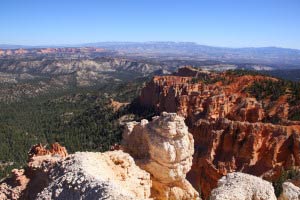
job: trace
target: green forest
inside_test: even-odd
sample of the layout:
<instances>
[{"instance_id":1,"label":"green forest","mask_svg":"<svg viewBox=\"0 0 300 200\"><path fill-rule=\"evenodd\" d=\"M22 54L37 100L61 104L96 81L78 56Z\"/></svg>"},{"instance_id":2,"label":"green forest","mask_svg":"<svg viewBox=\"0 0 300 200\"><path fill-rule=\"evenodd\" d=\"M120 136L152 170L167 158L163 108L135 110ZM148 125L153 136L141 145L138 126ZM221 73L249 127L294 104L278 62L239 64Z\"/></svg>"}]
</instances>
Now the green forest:
<instances>
[{"instance_id":1,"label":"green forest","mask_svg":"<svg viewBox=\"0 0 300 200\"><path fill-rule=\"evenodd\" d=\"M118 118L131 110L126 107L116 112L115 113L110 105L110 98L122 102L129 102L137 96L140 90L143 85L144 79L139 79L130 82L126 82L110 84L104 84L89 88L79 88L68 90L52 92L38 97L23 99L22 101L9 103L0 103L0 179L8 175L12 168L21 167L26 163L27 157L27 153L32 145L39 143L46 144L57 142L66 147L68 152L83 151L103 151L108 150L110 146L120 141L123 128L119 126Z\"/></svg>"},{"instance_id":2,"label":"green forest","mask_svg":"<svg viewBox=\"0 0 300 200\"><path fill-rule=\"evenodd\" d=\"M125 81L113 81L109 83L102 83L94 86L81 88L74 86L67 89L53 90L47 93L31 98L22 98L21 101L7 102L0 102L0 179L8 175L13 168L19 168L25 165L27 158L27 153L32 145L39 143L46 144L57 142L66 147L69 153L77 151L105 151L109 149L111 145L120 142L122 133L122 127L119 122L120 117L126 115L132 115L136 121L142 118L150 119L155 113L152 108L144 108L140 106L136 98L138 96L141 89L150 77L142 77L130 80L128 75L125 77L119 77ZM292 105L300 105L300 83L284 80L274 81L270 79L265 81L255 82L247 88L247 92L259 100L266 98L276 101L282 94L289 94L289 103ZM111 99L121 102L132 102L127 106L115 112L111 106ZM225 80L219 77L212 79L205 77L202 79L193 78L192 82L202 81L207 84ZM255 75L258 73L239 70L231 70L226 73L241 76L250 73ZM291 114L290 119L295 120L300 120L300 113L295 112ZM0 87L6 87L6 85L0 85Z\"/></svg>"}]
</instances>

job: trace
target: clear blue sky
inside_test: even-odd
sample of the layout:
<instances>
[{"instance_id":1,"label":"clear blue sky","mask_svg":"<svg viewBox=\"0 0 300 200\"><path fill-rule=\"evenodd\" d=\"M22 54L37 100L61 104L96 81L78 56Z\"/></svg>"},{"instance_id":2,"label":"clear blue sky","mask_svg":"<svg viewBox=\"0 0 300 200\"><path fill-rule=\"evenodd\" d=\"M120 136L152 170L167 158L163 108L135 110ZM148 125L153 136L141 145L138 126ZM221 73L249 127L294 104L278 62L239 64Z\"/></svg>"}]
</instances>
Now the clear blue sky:
<instances>
[{"instance_id":1,"label":"clear blue sky","mask_svg":"<svg viewBox=\"0 0 300 200\"><path fill-rule=\"evenodd\" d=\"M234 47L257 46L276 46L300 49L300 0L0 0L0 43L33 45L46 44L72 44L89 42L112 41L190 41L208 45Z\"/></svg>"}]
</instances>

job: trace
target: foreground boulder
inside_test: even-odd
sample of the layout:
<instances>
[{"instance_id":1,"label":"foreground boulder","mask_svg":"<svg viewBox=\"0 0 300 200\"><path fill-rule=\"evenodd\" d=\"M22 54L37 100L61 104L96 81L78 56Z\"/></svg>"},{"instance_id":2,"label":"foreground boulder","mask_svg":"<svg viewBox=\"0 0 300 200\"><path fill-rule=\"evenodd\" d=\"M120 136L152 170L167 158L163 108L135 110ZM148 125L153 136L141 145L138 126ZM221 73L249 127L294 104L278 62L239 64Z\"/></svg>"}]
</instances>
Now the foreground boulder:
<instances>
[{"instance_id":1,"label":"foreground boulder","mask_svg":"<svg viewBox=\"0 0 300 200\"><path fill-rule=\"evenodd\" d=\"M297 175L288 180L282 184L282 192L278 200L299 200L300 198L300 179L299 170Z\"/></svg>"},{"instance_id":2,"label":"foreground boulder","mask_svg":"<svg viewBox=\"0 0 300 200\"><path fill-rule=\"evenodd\" d=\"M279 200L299 200L300 198L300 188L294 185L293 183L289 182L284 182L282 186L283 191L282 192L282 193L278 199Z\"/></svg>"},{"instance_id":3,"label":"foreground boulder","mask_svg":"<svg viewBox=\"0 0 300 200\"><path fill-rule=\"evenodd\" d=\"M276 200L276 197L274 193L274 189L270 183L261 179L261 178L246 174L237 172L233 173L230 173L223 177L218 181L218 187L212 191L211 195L210 200Z\"/></svg>"},{"instance_id":4,"label":"foreground boulder","mask_svg":"<svg viewBox=\"0 0 300 200\"><path fill-rule=\"evenodd\" d=\"M192 165L192 156L194 152L194 141L192 136L189 132L183 118L174 113L163 113L159 116L154 117L152 122L143 119L140 123L136 122L128 123L125 131L123 135L123 146L115 145L113 149L123 149L126 153L121 150L109 151L104 153L78 152L74 154L68 155L65 148L56 143L49 150L40 144L33 146L29 153L29 162L25 170L13 170L13 176L0 184L0 195L1 199L54 199L58 200L67 199L77 200L82 199L91 200L95 199L124 200L147 199L152 198L158 200L162 199L179 200L190 200L199 199L199 194L185 178Z\"/></svg>"},{"instance_id":5,"label":"foreground boulder","mask_svg":"<svg viewBox=\"0 0 300 200\"><path fill-rule=\"evenodd\" d=\"M75 153L60 163L51 171L50 178L51 180L49 186L45 188L42 192L37 195L37 199L55 199L60 200L71 199L75 200L84 199L92 200L101 199L119 200L120 199L124 200L147 199L150 195L151 182L150 178L150 174L136 166L133 159L127 154L121 151L111 151L103 153L81 152Z\"/></svg>"},{"instance_id":6,"label":"foreground boulder","mask_svg":"<svg viewBox=\"0 0 300 200\"><path fill-rule=\"evenodd\" d=\"M192 136L189 132L183 118L174 113L166 113L164 112L159 116L154 117L152 121L142 120L140 123L136 122L131 122L127 124L127 127L123 135L122 145L125 151L133 156L138 166L150 173L153 185L152 186L151 196L157 199L186 199L188 200L197 199L199 195L191 185L185 178L187 173L190 169L192 164L192 156L194 152L194 141Z\"/></svg>"},{"instance_id":7,"label":"foreground boulder","mask_svg":"<svg viewBox=\"0 0 300 200\"><path fill-rule=\"evenodd\" d=\"M79 200L87 199L90 200L99 199L120 200L133 200L138 199L142 200L149 199L151 186L150 174L136 166L132 157L128 154L121 151L112 151L103 153L79 152L65 157L67 154L64 148L57 144L51 146L57 149L56 151L48 150L41 145L36 145L29 151L29 161L28 166L24 169L18 170L14 169L11 177L0 183L0 200L12 200L21 199L30 200L34 199Z\"/></svg>"}]
</instances>

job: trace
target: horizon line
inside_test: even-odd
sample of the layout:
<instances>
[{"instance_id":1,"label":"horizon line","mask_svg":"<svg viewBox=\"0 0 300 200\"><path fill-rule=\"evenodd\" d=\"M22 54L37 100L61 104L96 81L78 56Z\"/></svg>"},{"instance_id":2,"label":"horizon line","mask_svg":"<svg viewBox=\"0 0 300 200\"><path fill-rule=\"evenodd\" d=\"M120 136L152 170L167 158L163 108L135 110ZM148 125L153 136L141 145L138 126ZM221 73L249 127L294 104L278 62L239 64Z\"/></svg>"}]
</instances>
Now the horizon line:
<instances>
[{"instance_id":1,"label":"horizon line","mask_svg":"<svg viewBox=\"0 0 300 200\"><path fill-rule=\"evenodd\" d=\"M54 44L44 44L28 45L24 44L8 43L0 43L0 49L6 49L1 47L2 46L16 46L16 48L71 48L90 47L94 47L93 45L104 43L135 43L139 44L160 43L188 43L197 45L202 46L212 47L219 48L239 49L252 48L276 48L285 49L296 50L300 50L300 48L295 48L278 46L274 45L275 46L258 46L260 45L254 46L239 46L232 47L224 46L220 46L205 44L200 43L191 41L163 41L156 40L158 41L109 41L89 42L76 43ZM87 46L90 45L92 46Z\"/></svg>"}]
</instances>

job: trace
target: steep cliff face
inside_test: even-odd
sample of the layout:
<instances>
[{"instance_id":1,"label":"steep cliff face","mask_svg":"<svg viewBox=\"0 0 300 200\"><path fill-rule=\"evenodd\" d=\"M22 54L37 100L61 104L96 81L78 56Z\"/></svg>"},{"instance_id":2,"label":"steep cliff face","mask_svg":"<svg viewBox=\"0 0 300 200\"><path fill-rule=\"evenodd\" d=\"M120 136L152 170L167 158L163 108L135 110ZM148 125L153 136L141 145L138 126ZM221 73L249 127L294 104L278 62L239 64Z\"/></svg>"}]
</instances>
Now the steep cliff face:
<instances>
[{"instance_id":1,"label":"steep cliff face","mask_svg":"<svg viewBox=\"0 0 300 200\"><path fill-rule=\"evenodd\" d=\"M161 200L167 199L178 200L187 200L198 199L198 194L195 190L185 178L187 173L190 169L192 164L192 156L194 152L193 144L194 142L193 138L184 122L184 118L174 113L167 113L163 112L160 116L154 117L152 121L143 120L139 123L135 122L128 123L123 136L122 146L126 152L133 156L138 166L150 173L153 185L152 184L151 196L156 199Z\"/></svg>"},{"instance_id":2,"label":"steep cliff face","mask_svg":"<svg viewBox=\"0 0 300 200\"><path fill-rule=\"evenodd\" d=\"M274 180L278 178L283 168L287 169L295 165L300 165L299 132L299 126L288 126L265 124L260 122L256 123L233 121L224 118L220 118L214 121L204 120L199 120L191 127L190 131L194 134L195 144L195 153L192 170L187 176L194 186L201 187L204 195L208 196L211 189L215 187L218 179L230 172L236 171L240 171L258 176L261 176L268 180Z\"/></svg>"},{"instance_id":3,"label":"steep cliff face","mask_svg":"<svg viewBox=\"0 0 300 200\"><path fill-rule=\"evenodd\" d=\"M268 97L258 100L247 91L249 87L258 82L269 81L276 82L279 80L272 78L259 75L243 75L239 76L226 73L217 74L198 71L189 74L185 68L183 77L179 72L174 76L168 76L154 77L141 92L140 103L144 106L152 107L158 112L176 112L180 115L186 117L186 122L195 139L195 151L192 168L187 177L196 189L200 187L204 197L208 197L212 189L216 187L218 179L230 172L239 171L261 176L269 180L275 180L279 175L283 168L288 168L294 165L300 165L299 143L300 135L300 129L299 122L295 121L289 121L288 118L291 112L297 111L297 106L290 106L288 103L288 95L281 95L276 101ZM275 124L265 123L274 121L274 119L281 119Z\"/></svg>"},{"instance_id":4,"label":"steep cliff face","mask_svg":"<svg viewBox=\"0 0 300 200\"><path fill-rule=\"evenodd\" d=\"M217 82L210 84L204 83L203 81L193 82L196 80L192 77L172 76L156 76L149 82L141 92L140 101L143 105L154 107L159 112L167 111L168 112L176 112L192 121L193 122L201 118L212 119L216 119L221 117L225 117L232 120L253 122L262 121L265 117L277 115L287 120L286 108L280 110L276 107L284 107L286 102L283 102L279 105L269 105L272 107L264 110L268 105L262 105L262 102L259 102L244 91L254 82L266 79L273 79L260 76L225 77L225 74L221 75L211 74L208 78ZM203 75L197 75L199 76L207 76L207 72ZM268 102L263 103L267 104Z\"/></svg>"}]
</instances>

